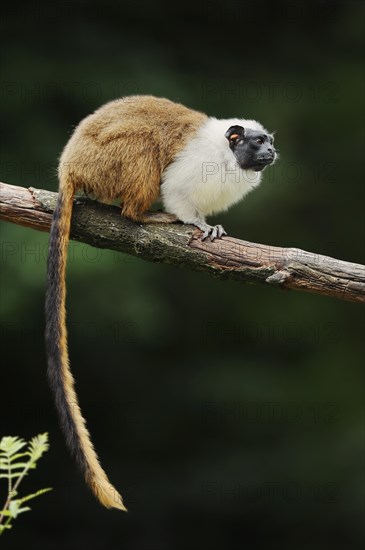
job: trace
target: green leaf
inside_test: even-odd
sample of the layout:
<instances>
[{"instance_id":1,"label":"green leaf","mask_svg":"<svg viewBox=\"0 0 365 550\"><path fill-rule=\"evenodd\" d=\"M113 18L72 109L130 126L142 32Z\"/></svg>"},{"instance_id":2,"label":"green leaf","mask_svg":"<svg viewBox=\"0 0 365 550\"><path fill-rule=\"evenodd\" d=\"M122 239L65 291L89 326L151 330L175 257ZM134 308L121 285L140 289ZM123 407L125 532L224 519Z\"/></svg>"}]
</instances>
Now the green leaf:
<instances>
[{"instance_id":1,"label":"green leaf","mask_svg":"<svg viewBox=\"0 0 365 550\"><path fill-rule=\"evenodd\" d=\"M12 461L16 460L21 457L25 456L29 456L29 452L25 451L27 452L19 453L16 454L11 456L10 460ZM0 455L1 457L1 452Z\"/></svg>"},{"instance_id":2,"label":"green leaf","mask_svg":"<svg viewBox=\"0 0 365 550\"><path fill-rule=\"evenodd\" d=\"M17 517L20 506L20 504L18 500L15 500L11 501L8 508L10 513L13 518L15 518Z\"/></svg>"},{"instance_id":3,"label":"green leaf","mask_svg":"<svg viewBox=\"0 0 365 550\"><path fill-rule=\"evenodd\" d=\"M21 509L21 503L20 499L12 501L11 501L9 505L9 512L12 517L15 518L20 514L30 510L32 509L28 507L22 507Z\"/></svg>"},{"instance_id":4,"label":"green leaf","mask_svg":"<svg viewBox=\"0 0 365 550\"><path fill-rule=\"evenodd\" d=\"M26 445L26 442L22 439L17 437L7 436L6 436L1 439L0 444L0 450L5 452L8 457L10 457L16 453L22 448Z\"/></svg>"},{"instance_id":5,"label":"green leaf","mask_svg":"<svg viewBox=\"0 0 365 550\"><path fill-rule=\"evenodd\" d=\"M54 489L50 488L45 488L40 490L35 493L31 494L21 498L22 499L18 499L21 504L27 501L37 497L43 494L52 490Z\"/></svg>"},{"instance_id":6,"label":"green leaf","mask_svg":"<svg viewBox=\"0 0 365 550\"><path fill-rule=\"evenodd\" d=\"M0 479L14 479L23 475L23 474L22 470L21 472L10 474L0 474ZM27 475L26 473L25 475Z\"/></svg>"},{"instance_id":7,"label":"green leaf","mask_svg":"<svg viewBox=\"0 0 365 550\"><path fill-rule=\"evenodd\" d=\"M1 462L0 463L0 469L7 470L11 470L19 468L24 468L29 466L27 465L30 463L21 462L17 462L13 464L10 464L6 465ZM34 468L33 464L28 467L32 468Z\"/></svg>"},{"instance_id":8,"label":"green leaf","mask_svg":"<svg viewBox=\"0 0 365 550\"><path fill-rule=\"evenodd\" d=\"M27 511L29 511L32 509L29 507L22 507L24 508L19 508L17 511L17 515L18 515Z\"/></svg>"},{"instance_id":9,"label":"green leaf","mask_svg":"<svg viewBox=\"0 0 365 550\"><path fill-rule=\"evenodd\" d=\"M10 524L13 519L17 518L19 514L32 510L27 506L21 506L26 502L43 494L52 490L52 488L45 488L21 498L16 499L18 492L18 487L24 476L28 475L28 470L36 468L36 463L49 448L48 437L48 432L35 436L29 443L26 451L19 452L28 443L19 437L7 436L2 438L0 442L0 473L0 479L12 480L13 479L18 479L14 486L17 490L12 489L11 484L7 502L9 503L7 509L1 512L3 516L7 518L4 525L0 525L0 535L6 530L12 527ZM24 461L24 457L27 457L28 461Z\"/></svg>"},{"instance_id":10,"label":"green leaf","mask_svg":"<svg viewBox=\"0 0 365 550\"><path fill-rule=\"evenodd\" d=\"M43 454L45 452L49 449L48 438L48 433L44 433L37 436L33 437L28 447L31 462L33 463L39 460L39 459Z\"/></svg>"}]
</instances>

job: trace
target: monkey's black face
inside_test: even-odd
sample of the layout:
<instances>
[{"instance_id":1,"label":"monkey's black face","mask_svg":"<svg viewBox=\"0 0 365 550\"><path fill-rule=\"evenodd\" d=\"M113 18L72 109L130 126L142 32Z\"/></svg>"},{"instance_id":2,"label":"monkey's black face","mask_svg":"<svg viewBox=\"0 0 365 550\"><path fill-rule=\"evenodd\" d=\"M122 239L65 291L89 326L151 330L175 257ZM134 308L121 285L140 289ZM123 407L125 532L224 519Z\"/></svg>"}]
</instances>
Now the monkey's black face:
<instances>
[{"instance_id":1,"label":"monkey's black face","mask_svg":"<svg viewBox=\"0 0 365 550\"><path fill-rule=\"evenodd\" d=\"M244 129L241 125L230 126L225 135L229 142L229 146L234 154L241 169L251 169L257 172L262 170L268 165L274 162L276 157L276 151L273 144L273 137L265 132L248 129Z\"/></svg>"}]
</instances>

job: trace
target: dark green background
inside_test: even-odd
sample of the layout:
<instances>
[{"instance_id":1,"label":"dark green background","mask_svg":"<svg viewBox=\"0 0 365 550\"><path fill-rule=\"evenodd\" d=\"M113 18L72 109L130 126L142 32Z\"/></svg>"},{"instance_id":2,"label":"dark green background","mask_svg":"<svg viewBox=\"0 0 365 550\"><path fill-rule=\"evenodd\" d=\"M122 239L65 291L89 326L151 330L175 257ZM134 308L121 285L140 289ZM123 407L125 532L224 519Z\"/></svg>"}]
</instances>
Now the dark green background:
<instances>
[{"instance_id":1,"label":"dark green background","mask_svg":"<svg viewBox=\"0 0 365 550\"><path fill-rule=\"evenodd\" d=\"M55 491L32 502L32 511L20 517L1 540L2 547L56 550L68 548L152 550L179 549L354 549L361 548L364 490L363 307L324 297L217 281L207 276L97 250L75 243L71 245L68 275L68 304L71 360L81 404L104 468L125 497L129 514L103 510L88 491L66 449L47 384L43 334L46 234L4 223L1 227L2 255L1 300L2 331L1 434L26 437L48 430L52 448L24 484L24 492L51 485ZM362 4L356 1L278 2L162 2L81 2L7 4L2 32L3 78L2 88L3 140L0 178L8 183L57 190L56 161L74 126L93 109L118 96L144 92L167 97L218 117L240 116L258 119L275 134L281 157L276 166L266 170L263 185L240 204L216 218L233 236L274 245L293 246L355 262L364 262L363 219L364 206L362 40L364 25ZM7 487L0 483L1 502Z\"/></svg>"}]
</instances>

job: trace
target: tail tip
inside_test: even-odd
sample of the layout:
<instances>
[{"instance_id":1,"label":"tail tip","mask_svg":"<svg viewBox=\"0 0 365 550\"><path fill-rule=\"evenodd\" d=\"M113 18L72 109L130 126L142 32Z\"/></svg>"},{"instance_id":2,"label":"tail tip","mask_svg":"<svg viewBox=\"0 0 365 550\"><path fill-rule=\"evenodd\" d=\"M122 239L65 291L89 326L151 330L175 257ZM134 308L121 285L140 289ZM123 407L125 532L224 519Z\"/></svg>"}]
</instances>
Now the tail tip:
<instances>
[{"instance_id":1,"label":"tail tip","mask_svg":"<svg viewBox=\"0 0 365 550\"><path fill-rule=\"evenodd\" d=\"M112 485L101 483L95 481L89 484L93 492L96 497L102 505L109 509L114 508L126 512L128 511L123 502L122 496L118 492Z\"/></svg>"},{"instance_id":2,"label":"tail tip","mask_svg":"<svg viewBox=\"0 0 365 550\"><path fill-rule=\"evenodd\" d=\"M110 489L107 493L100 494L100 492L97 497L101 504L109 509L114 508L124 512L128 511L123 502L121 495L112 487Z\"/></svg>"}]
</instances>

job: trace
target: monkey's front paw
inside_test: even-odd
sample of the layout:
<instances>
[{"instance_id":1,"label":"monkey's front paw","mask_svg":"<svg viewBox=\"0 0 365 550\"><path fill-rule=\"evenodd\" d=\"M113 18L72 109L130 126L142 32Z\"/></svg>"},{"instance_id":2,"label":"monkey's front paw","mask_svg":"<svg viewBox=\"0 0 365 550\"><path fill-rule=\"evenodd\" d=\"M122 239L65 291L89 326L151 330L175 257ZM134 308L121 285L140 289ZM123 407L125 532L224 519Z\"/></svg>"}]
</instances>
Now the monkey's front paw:
<instances>
[{"instance_id":1,"label":"monkey's front paw","mask_svg":"<svg viewBox=\"0 0 365 550\"><path fill-rule=\"evenodd\" d=\"M203 232L203 234L200 240L204 240L209 237L212 242L213 241L217 238L221 239L220 238L224 235L228 235L227 234L222 225L209 226L208 224L205 224L205 226L200 228Z\"/></svg>"}]
</instances>

